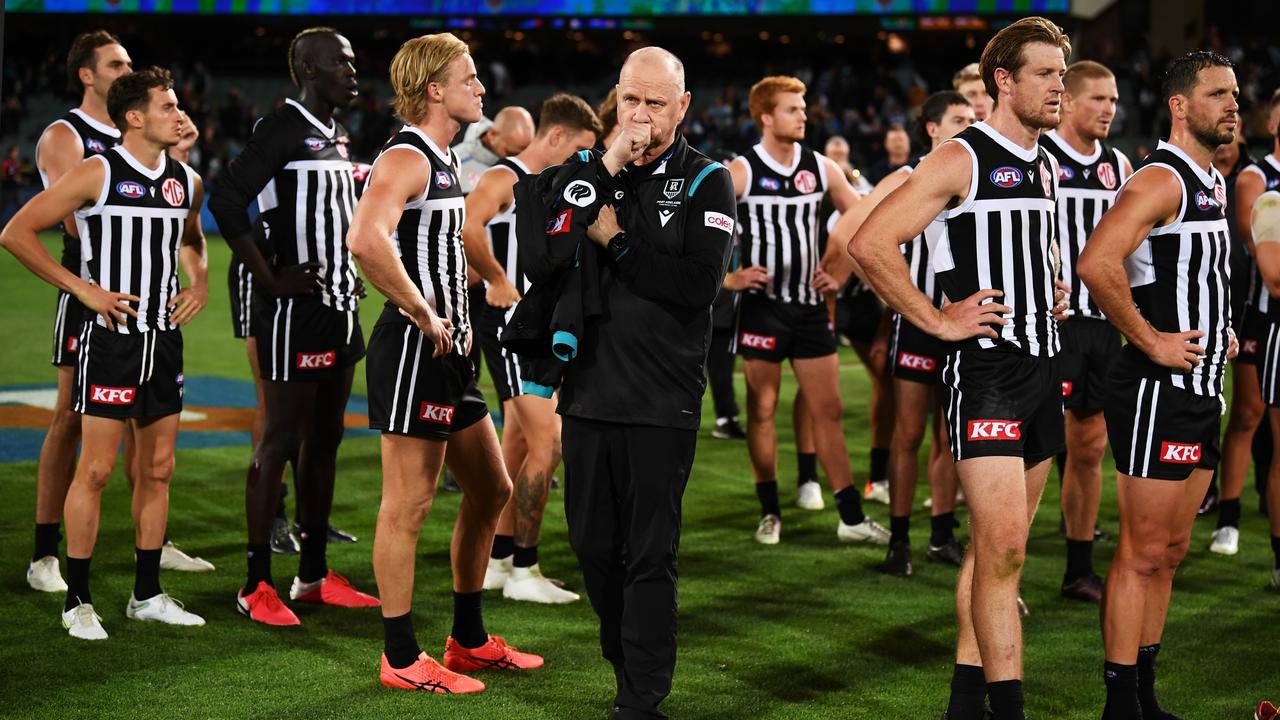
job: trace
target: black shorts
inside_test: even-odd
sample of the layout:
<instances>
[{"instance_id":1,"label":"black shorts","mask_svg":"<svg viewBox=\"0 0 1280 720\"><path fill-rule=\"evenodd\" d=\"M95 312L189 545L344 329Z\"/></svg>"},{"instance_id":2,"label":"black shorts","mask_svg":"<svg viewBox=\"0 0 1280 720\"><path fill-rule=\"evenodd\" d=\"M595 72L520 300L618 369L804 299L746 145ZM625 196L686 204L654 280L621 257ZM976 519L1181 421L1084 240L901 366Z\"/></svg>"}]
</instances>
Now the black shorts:
<instances>
[{"instance_id":1,"label":"black shorts","mask_svg":"<svg viewBox=\"0 0 1280 720\"><path fill-rule=\"evenodd\" d=\"M890 356L893 362L892 376L900 379L932 386L938 383L940 369L947 353L947 344L923 331L906 320L900 315L894 312L890 337Z\"/></svg>"},{"instance_id":2,"label":"black shorts","mask_svg":"<svg viewBox=\"0 0 1280 720\"><path fill-rule=\"evenodd\" d=\"M253 337L253 313L254 281L253 277L244 264L233 257L229 266L227 280L234 337L241 339Z\"/></svg>"},{"instance_id":3,"label":"black shorts","mask_svg":"<svg viewBox=\"0 0 1280 720\"><path fill-rule=\"evenodd\" d=\"M1174 387L1166 380L1140 377L1116 367L1108 377L1109 390L1105 414L1108 435L1117 472L1136 477L1169 480L1185 480L1195 468L1216 468L1220 459L1219 433L1223 403L1218 397L1203 396Z\"/></svg>"},{"instance_id":4,"label":"black shorts","mask_svg":"<svg viewBox=\"0 0 1280 720\"><path fill-rule=\"evenodd\" d=\"M836 330L855 344L869 344L873 342L880 323L883 307L873 292L867 290L848 296L841 296L836 303Z\"/></svg>"},{"instance_id":5,"label":"black shorts","mask_svg":"<svg viewBox=\"0 0 1280 720\"><path fill-rule=\"evenodd\" d=\"M440 358L432 358L433 345L414 325L379 320L371 334L366 369L370 428L387 433L437 440L448 440L451 434L471 426L488 415L488 409L476 383L474 368L469 358L453 351Z\"/></svg>"},{"instance_id":6,"label":"black shorts","mask_svg":"<svg viewBox=\"0 0 1280 720\"><path fill-rule=\"evenodd\" d=\"M1033 356L1007 350L965 350L952 350L945 357L940 383L953 458L957 461L978 457L995 456L1022 457L1027 464L1035 464L1062 451L1065 446L1061 385L1055 358Z\"/></svg>"},{"instance_id":7,"label":"black shorts","mask_svg":"<svg viewBox=\"0 0 1280 720\"><path fill-rule=\"evenodd\" d=\"M1122 347L1121 334L1111 323L1105 320L1089 318L1072 318L1059 325L1061 349L1057 359L1061 375L1063 403L1066 409L1077 410L1102 410L1106 404L1108 372L1113 361L1118 357Z\"/></svg>"},{"instance_id":8,"label":"black shorts","mask_svg":"<svg viewBox=\"0 0 1280 720\"><path fill-rule=\"evenodd\" d=\"M502 346L500 342L501 333L505 327L509 310L504 310L484 304L480 306L476 324L476 337L500 403L524 394L522 386L525 373L522 370L520 357Z\"/></svg>"},{"instance_id":9,"label":"black shorts","mask_svg":"<svg viewBox=\"0 0 1280 720\"><path fill-rule=\"evenodd\" d=\"M737 341L738 354L749 359L757 359L780 363L785 360L823 357L836 353L837 345L825 305L808 305L781 302L756 294L744 294L740 302Z\"/></svg>"},{"instance_id":10,"label":"black shorts","mask_svg":"<svg viewBox=\"0 0 1280 720\"><path fill-rule=\"evenodd\" d=\"M181 412L184 383L183 366L183 342L180 330L157 331L129 334L113 332L91 321L82 323L81 344L73 394L73 411L90 416L125 419L161 417Z\"/></svg>"},{"instance_id":11,"label":"black shorts","mask_svg":"<svg viewBox=\"0 0 1280 720\"><path fill-rule=\"evenodd\" d=\"M1262 398L1268 406L1280 406L1280 322L1268 320L1259 316L1258 350L1255 363L1256 371L1258 375ZM1241 352L1238 358L1243 356L1243 342L1241 339Z\"/></svg>"},{"instance_id":12,"label":"black shorts","mask_svg":"<svg viewBox=\"0 0 1280 720\"><path fill-rule=\"evenodd\" d=\"M327 380L359 362L365 356L365 346L358 311L342 311L331 308L315 297L260 299L254 305L254 336L259 340L256 344L261 377L265 380L292 382L310 382Z\"/></svg>"},{"instance_id":13,"label":"black shorts","mask_svg":"<svg viewBox=\"0 0 1280 720\"><path fill-rule=\"evenodd\" d=\"M1235 325L1239 347L1239 352L1235 360L1236 364L1257 365L1262 364L1270 323L1265 316L1255 311L1251 305L1245 305L1244 315L1241 321Z\"/></svg>"},{"instance_id":14,"label":"black shorts","mask_svg":"<svg viewBox=\"0 0 1280 720\"><path fill-rule=\"evenodd\" d=\"M84 307L77 298L63 290L59 290L57 298L57 308L55 314L53 333L53 345L51 359L51 364L60 367L76 367L80 341L79 337L86 319Z\"/></svg>"}]
</instances>

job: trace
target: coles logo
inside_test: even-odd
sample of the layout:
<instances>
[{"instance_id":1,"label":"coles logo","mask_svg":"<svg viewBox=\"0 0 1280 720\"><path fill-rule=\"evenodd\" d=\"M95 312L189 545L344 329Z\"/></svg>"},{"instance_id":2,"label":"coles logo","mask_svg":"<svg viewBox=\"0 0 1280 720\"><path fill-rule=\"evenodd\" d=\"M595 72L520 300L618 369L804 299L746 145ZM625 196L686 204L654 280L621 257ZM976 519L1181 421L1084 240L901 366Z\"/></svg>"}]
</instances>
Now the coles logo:
<instances>
[{"instance_id":1,"label":"coles logo","mask_svg":"<svg viewBox=\"0 0 1280 720\"><path fill-rule=\"evenodd\" d=\"M85 143L86 148L95 153L103 153L106 149L105 145L99 140L95 138L89 138Z\"/></svg>"},{"instance_id":2,"label":"coles logo","mask_svg":"<svg viewBox=\"0 0 1280 720\"><path fill-rule=\"evenodd\" d=\"M142 198L145 194L145 188L138 182L125 180L116 184L116 192L121 196L130 199Z\"/></svg>"},{"instance_id":3,"label":"coles logo","mask_svg":"<svg viewBox=\"0 0 1280 720\"><path fill-rule=\"evenodd\" d=\"M771 192L778 192L781 188L781 183L776 178L768 177L761 177L758 182L759 185L763 190Z\"/></svg>"},{"instance_id":4,"label":"coles logo","mask_svg":"<svg viewBox=\"0 0 1280 720\"><path fill-rule=\"evenodd\" d=\"M704 223L706 227L710 227L722 230L732 235L736 221L728 216L718 212L706 211L704 214Z\"/></svg>"},{"instance_id":5,"label":"coles logo","mask_svg":"<svg viewBox=\"0 0 1280 720\"><path fill-rule=\"evenodd\" d=\"M554 235L566 233L571 229L572 213L572 208L564 210L547 222L546 235Z\"/></svg>"},{"instance_id":6,"label":"coles logo","mask_svg":"<svg viewBox=\"0 0 1280 720\"><path fill-rule=\"evenodd\" d=\"M1226 193L1225 186L1220 183L1216 183L1214 189L1214 196L1219 206L1226 207Z\"/></svg>"},{"instance_id":7,"label":"coles logo","mask_svg":"<svg viewBox=\"0 0 1280 720\"><path fill-rule=\"evenodd\" d=\"M811 193L815 191L817 187L817 180L813 172L805 170L798 173L795 177L794 183L797 190L802 193Z\"/></svg>"},{"instance_id":8,"label":"coles logo","mask_svg":"<svg viewBox=\"0 0 1280 720\"><path fill-rule=\"evenodd\" d=\"M95 385L90 386L90 400L95 403L111 405L132 405L136 396L137 387L110 387Z\"/></svg>"},{"instance_id":9,"label":"coles logo","mask_svg":"<svg viewBox=\"0 0 1280 720\"><path fill-rule=\"evenodd\" d=\"M1021 439L1020 421L996 420L970 420L967 425L968 431L968 439L972 441L1009 441Z\"/></svg>"},{"instance_id":10,"label":"coles logo","mask_svg":"<svg viewBox=\"0 0 1280 720\"><path fill-rule=\"evenodd\" d=\"M1064 182L1072 180L1075 178L1075 172L1072 167L1064 165L1059 165L1058 176L1060 182Z\"/></svg>"},{"instance_id":11,"label":"coles logo","mask_svg":"<svg viewBox=\"0 0 1280 720\"><path fill-rule=\"evenodd\" d=\"M767 336L746 332L740 334L740 342L742 346L753 349L771 351L776 348L776 336Z\"/></svg>"},{"instance_id":12,"label":"coles logo","mask_svg":"<svg viewBox=\"0 0 1280 720\"><path fill-rule=\"evenodd\" d=\"M303 370L322 369L333 367L336 361L336 350L332 350L316 353L296 353L296 367Z\"/></svg>"},{"instance_id":13,"label":"coles logo","mask_svg":"<svg viewBox=\"0 0 1280 720\"><path fill-rule=\"evenodd\" d=\"M324 140L320 138L312 136L304 138L304 144L309 151L316 152L322 151L329 144Z\"/></svg>"},{"instance_id":14,"label":"coles logo","mask_svg":"<svg viewBox=\"0 0 1280 720\"><path fill-rule=\"evenodd\" d=\"M431 423L447 426L451 426L453 422L453 417L455 408L453 406L439 405L427 402L423 402L420 408L419 419Z\"/></svg>"},{"instance_id":15,"label":"coles logo","mask_svg":"<svg viewBox=\"0 0 1280 720\"><path fill-rule=\"evenodd\" d=\"M441 189L447 189L451 187L453 183L453 181L450 175L447 171L437 171L435 175L435 185Z\"/></svg>"},{"instance_id":16,"label":"coles logo","mask_svg":"<svg viewBox=\"0 0 1280 720\"><path fill-rule=\"evenodd\" d=\"M1061 382L1062 390L1062 396L1065 398L1071 396L1073 389L1073 382L1065 380Z\"/></svg>"},{"instance_id":17,"label":"coles logo","mask_svg":"<svg viewBox=\"0 0 1280 720\"><path fill-rule=\"evenodd\" d=\"M936 368L936 359L906 352L900 352L897 361L898 366L908 369L929 372L933 372Z\"/></svg>"},{"instance_id":18,"label":"coles logo","mask_svg":"<svg viewBox=\"0 0 1280 720\"><path fill-rule=\"evenodd\" d=\"M1196 207L1202 211L1206 211L1212 208L1213 204L1206 193L1202 190L1196 192L1195 199Z\"/></svg>"},{"instance_id":19,"label":"coles logo","mask_svg":"<svg viewBox=\"0 0 1280 720\"><path fill-rule=\"evenodd\" d=\"M185 199L185 188L182 182L174 178L168 178L163 183L161 189L161 193L164 199L172 206L176 207L181 206Z\"/></svg>"},{"instance_id":20,"label":"coles logo","mask_svg":"<svg viewBox=\"0 0 1280 720\"><path fill-rule=\"evenodd\" d=\"M1255 355L1258 350L1258 343L1256 339L1246 339L1241 343L1240 352L1242 354Z\"/></svg>"},{"instance_id":21,"label":"coles logo","mask_svg":"<svg viewBox=\"0 0 1280 720\"><path fill-rule=\"evenodd\" d=\"M1015 187L1021 183L1023 179L1023 172L1017 168L1009 166L1003 166L992 171L990 177L990 181L997 186L1003 188L1010 188Z\"/></svg>"},{"instance_id":22,"label":"coles logo","mask_svg":"<svg viewBox=\"0 0 1280 720\"><path fill-rule=\"evenodd\" d=\"M1097 176L1105 188L1109 190L1115 189L1118 184L1118 177L1116 171L1115 166L1110 163L1105 163L1097 167Z\"/></svg>"},{"instance_id":23,"label":"coles logo","mask_svg":"<svg viewBox=\"0 0 1280 720\"><path fill-rule=\"evenodd\" d=\"M1201 443L1178 443L1164 441L1161 446L1161 462L1184 464L1198 464L1201 458Z\"/></svg>"}]
</instances>

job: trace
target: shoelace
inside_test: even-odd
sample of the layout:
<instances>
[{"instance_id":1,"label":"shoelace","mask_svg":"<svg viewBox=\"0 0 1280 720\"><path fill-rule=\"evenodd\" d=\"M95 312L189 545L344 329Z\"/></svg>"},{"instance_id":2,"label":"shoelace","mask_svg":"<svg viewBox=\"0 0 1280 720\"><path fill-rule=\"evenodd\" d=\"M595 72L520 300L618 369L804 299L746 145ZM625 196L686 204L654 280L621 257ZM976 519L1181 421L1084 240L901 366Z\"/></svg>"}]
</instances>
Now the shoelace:
<instances>
[{"instance_id":1,"label":"shoelace","mask_svg":"<svg viewBox=\"0 0 1280 720\"><path fill-rule=\"evenodd\" d=\"M163 593L157 597L162 613L166 610L169 605L175 606L181 611L185 611L185 605L180 601L164 593Z\"/></svg>"},{"instance_id":2,"label":"shoelace","mask_svg":"<svg viewBox=\"0 0 1280 720\"><path fill-rule=\"evenodd\" d=\"M263 597L260 601L263 605L266 611L274 612L284 608L283 603L277 594L272 590L269 589L256 592L253 594L259 594Z\"/></svg>"},{"instance_id":3,"label":"shoelace","mask_svg":"<svg viewBox=\"0 0 1280 720\"><path fill-rule=\"evenodd\" d=\"M88 604L81 604L76 607L73 617L73 625L91 626L90 618L95 619L100 625L102 618Z\"/></svg>"}]
</instances>

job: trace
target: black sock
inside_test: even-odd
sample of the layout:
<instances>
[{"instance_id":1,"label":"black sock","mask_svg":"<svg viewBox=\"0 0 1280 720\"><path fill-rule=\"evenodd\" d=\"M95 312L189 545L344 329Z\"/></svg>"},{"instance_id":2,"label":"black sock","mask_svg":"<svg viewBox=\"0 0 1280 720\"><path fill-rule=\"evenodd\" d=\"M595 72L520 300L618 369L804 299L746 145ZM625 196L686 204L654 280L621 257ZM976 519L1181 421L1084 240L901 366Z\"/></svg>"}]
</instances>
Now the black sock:
<instances>
[{"instance_id":1,"label":"black sock","mask_svg":"<svg viewBox=\"0 0 1280 720\"><path fill-rule=\"evenodd\" d=\"M931 516L931 526L930 545L934 547L941 547L954 540L954 511Z\"/></svg>"},{"instance_id":2,"label":"black sock","mask_svg":"<svg viewBox=\"0 0 1280 720\"><path fill-rule=\"evenodd\" d=\"M955 664L951 684L951 692L947 710L947 720L982 720L985 713L984 705L987 689L983 668L978 666Z\"/></svg>"},{"instance_id":3,"label":"black sock","mask_svg":"<svg viewBox=\"0 0 1280 720\"><path fill-rule=\"evenodd\" d=\"M514 567L528 568L538 564L538 546L535 545L527 548L516 546L513 553L514 557L513 562Z\"/></svg>"},{"instance_id":4,"label":"black sock","mask_svg":"<svg viewBox=\"0 0 1280 720\"><path fill-rule=\"evenodd\" d=\"M909 532L910 516L894 516L890 515L890 544L905 543L909 543Z\"/></svg>"},{"instance_id":5,"label":"black sock","mask_svg":"<svg viewBox=\"0 0 1280 720\"><path fill-rule=\"evenodd\" d=\"M154 597L162 592L159 581L161 548L151 550L135 549L135 582L133 590L133 598L140 601Z\"/></svg>"},{"instance_id":6,"label":"black sock","mask_svg":"<svg viewBox=\"0 0 1280 720\"><path fill-rule=\"evenodd\" d=\"M514 539L512 535L496 535L494 536L493 545L491 551L491 558L501 560L512 556L515 551Z\"/></svg>"},{"instance_id":7,"label":"black sock","mask_svg":"<svg viewBox=\"0 0 1280 720\"><path fill-rule=\"evenodd\" d=\"M301 552L300 551L298 578L303 582L309 583L318 581L326 577L328 571L326 554L328 537L328 523L309 523L301 526L300 538Z\"/></svg>"},{"instance_id":8,"label":"black sock","mask_svg":"<svg viewBox=\"0 0 1280 720\"><path fill-rule=\"evenodd\" d=\"M1054 459L1055 461L1055 465L1058 471L1059 486L1061 486L1065 473L1065 469L1067 454L1065 450L1057 454Z\"/></svg>"},{"instance_id":9,"label":"black sock","mask_svg":"<svg viewBox=\"0 0 1280 720\"><path fill-rule=\"evenodd\" d=\"M61 541L60 523L35 523L35 542L32 560L34 562L48 556L58 557L59 553L59 545Z\"/></svg>"},{"instance_id":10,"label":"black sock","mask_svg":"<svg viewBox=\"0 0 1280 720\"><path fill-rule=\"evenodd\" d=\"M1014 679L989 683L987 685L987 693L990 701L993 720L1025 720L1024 700L1021 680Z\"/></svg>"},{"instance_id":11,"label":"black sock","mask_svg":"<svg viewBox=\"0 0 1280 720\"><path fill-rule=\"evenodd\" d=\"M64 606L64 611L69 611L81 603L91 604L92 600L89 588L89 575L91 558L75 558L68 556L66 569L68 589Z\"/></svg>"},{"instance_id":12,"label":"black sock","mask_svg":"<svg viewBox=\"0 0 1280 720\"><path fill-rule=\"evenodd\" d=\"M1231 527L1238 528L1241 514L1241 501L1239 497L1231 500L1220 500L1219 505L1219 515L1216 528Z\"/></svg>"},{"instance_id":13,"label":"black sock","mask_svg":"<svg viewBox=\"0 0 1280 720\"><path fill-rule=\"evenodd\" d=\"M1275 560L1274 561L1274 566L1276 569L1280 569L1280 536L1273 535L1271 538L1271 546Z\"/></svg>"},{"instance_id":14,"label":"black sock","mask_svg":"<svg viewBox=\"0 0 1280 720\"><path fill-rule=\"evenodd\" d=\"M1141 707L1138 696L1138 676L1137 665L1122 665L1104 661L1104 677L1107 694L1102 720L1133 720L1141 717Z\"/></svg>"},{"instance_id":15,"label":"black sock","mask_svg":"<svg viewBox=\"0 0 1280 720\"><path fill-rule=\"evenodd\" d=\"M797 483L799 485L810 481L816 482L818 478L817 471L816 454L812 453L797 453L797 466L798 470Z\"/></svg>"},{"instance_id":16,"label":"black sock","mask_svg":"<svg viewBox=\"0 0 1280 720\"><path fill-rule=\"evenodd\" d=\"M463 647L471 649L480 647L488 641L488 636L484 626L482 615L482 590L468 593L453 592L454 610L451 637Z\"/></svg>"},{"instance_id":17,"label":"black sock","mask_svg":"<svg viewBox=\"0 0 1280 720\"><path fill-rule=\"evenodd\" d=\"M1139 702L1141 706L1144 720L1182 720L1179 717L1162 709L1156 697L1154 688L1156 676L1156 657L1162 645L1156 644L1140 647L1138 651L1137 678L1137 689Z\"/></svg>"},{"instance_id":18,"label":"black sock","mask_svg":"<svg viewBox=\"0 0 1280 720\"><path fill-rule=\"evenodd\" d=\"M273 586L271 571L271 552L269 544L263 544L247 544L246 549L248 575L243 591L245 595L253 594L260 582L265 582Z\"/></svg>"},{"instance_id":19,"label":"black sock","mask_svg":"<svg viewBox=\"0 0 1280 720\"><path fill-rule=\"evenodd\" d=\"M887 477L887 469L890 452L888 448L877 448L873 447L870 450L869 480L873 482L884 481Z\"/></svg>"},{"instance_id":20,"label":"black sock","mask_svg":"<svg viewBox=\"0 0 1280 720\"><path fill-rule=\"evenodd\" d=\"M781 514L780 506L778 498L778 493L777 482L755 483L755 490L761 506L761 516L774 515L780 518Z\"/></svg>"},{"instance_id":21,"label":"black sock","mask_svg":"<svg viewBox=\"0 0 1280 720\"><path fill-rule=\"evenodd\" d=\"M412 623L411 611L402 615L389 618L383 616L384 634L384 653L390 666L396 669L401 669L411 666L418 658L422 651L417 642Z\"/></svg>"},{"instance_id":22,"label":"black sock","mask_svg":"<svg viewBox=\"0 0 1280 720\"><path fill-rule=\"evenodd\" d=\"M849 486L836 493L834 498L842 522L848 525L856 525L861 523L867 518L862 510L860 490L853 486Z\"/></svg>"},{"instance_id":23,"label":"black sock","mask_svg":"<svg viewBox=\"0 0 1280 720\"><path fill-rule=\"evenodd\" d=\"M287 514L285 500L288 494L288 483L282 482L279 496L279 500L277 508L276 517L282 520L287 520Z\"/></svg>"},{"instance_id":24,"label":"black sock","mask_svg":"<svg viewBox=\"0 0 1280 720\"><path fill-rule=\"evenodd\" d=\"M1092 560L1093 540L1079 541L1068 539L1066 541L1067 549L1067 566L1064 581L1071 582L1081 578L1090 576L1094 574Z\"/></svg>"}]
</instances>

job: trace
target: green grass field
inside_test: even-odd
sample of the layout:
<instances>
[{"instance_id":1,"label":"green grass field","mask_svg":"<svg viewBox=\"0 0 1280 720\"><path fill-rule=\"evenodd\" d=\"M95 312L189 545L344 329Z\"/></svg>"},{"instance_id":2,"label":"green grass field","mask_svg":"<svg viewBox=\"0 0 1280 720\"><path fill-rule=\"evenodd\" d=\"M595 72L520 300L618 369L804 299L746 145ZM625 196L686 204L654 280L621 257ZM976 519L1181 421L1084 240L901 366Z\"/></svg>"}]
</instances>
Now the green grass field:
<instances>
[{"instance_id":1,"label":"green grass field","mask_svg":"<svg viewBox=\"0 0 1280 720\"><path fill-rule=\"evenodd\" d=\"M164 574L164 587L209 622L204 628L184 629L128 621L122 612L131 589L133 536L126 485L119 473L107 490L93 572L94 602L112 638L94 644L72 641L58 624L62 598L29 591L23 575L32 545L35 462L0 464L0 587L5 591L0 613L1 716L8 718L512 718L604 718L613 695L612 672L599 656L595 618L586 602L554 608L487 598L486 625L521 647L546 655L546 668L524 675L482 675L490 689L474 697L419 696L387 690L376 682L382 634L377 611L296 607L304 627L278 630L252 625L235 612L232 599L244 576L243 488L248 446L179 452L171 496L170 534L186 549L216 563L218 571L207 575ZM905 581L875 572L884 550L838 546L833 502L821 514L786 509L783 544L766 548L751 541L758 512L744 443L715 440L703 431L686 499L681 559L680 652L674 692L663 707L677 718L933 718L945 707L952 658L954 570L923 562L929 524L922 513L914 525L917 576ZM1265 591L1270 562L1266 525L1247 489L1240 555L1227 559L1206 552L1212 520L1199 521L1191 552L1178 575L1161 660L1161 692L1165 705L1191 719L1247 719L1259 698L1280 696L1280 595ZM1103 705L1102 650L1097 608L1057 598L1065 552L1058 530L1057 484L1052 477L1031 541L1022 591L1033 612L1025 622L1028 717L1097 719ZM0 326L10 340L0 345L0 385L54 382L46 357L54 294L6 254L0 254ZM379 456L375 437L348 439L341 449L334 523L362 537L356 546L330 546L330 562L361 587L372 590L371 541L379 499ZM448 538L459 496L441 495L421 537L415 601L416 625L424 649L440 657L450 621ZM248 377L242 344L231 337L224 277L229 252L216 236L211 243L211 304L185 332L187 376ZM860 483L867 467L867 377L853 356L841 351L848 445ZM551 494L541 545L543 569L581 592L581 580L567 542L560 492ZM788 420L779 429L784 504L790 501L795 456ZM1112 468L1108 459L1101 525L1117 528ZM296 562L276 556L277 586L285 588ZM363 305L366 334L381 304L370 297ZM1097 547L1098 570L1104 574L1115 545ZM887 507L871 504L868 511L887 524ZM354 392L365 392L362 369ZM789 400L778 417L790 418Z\"/></svg>"}]
</instances>

